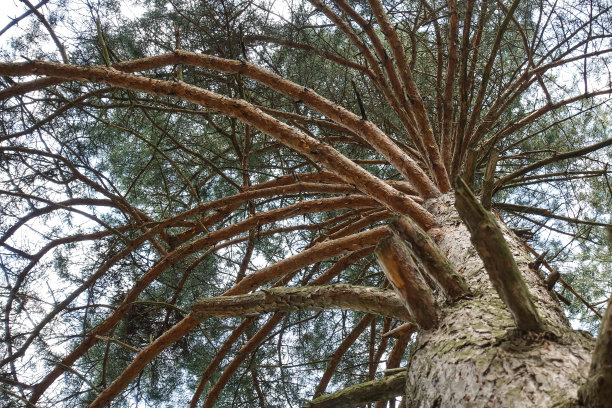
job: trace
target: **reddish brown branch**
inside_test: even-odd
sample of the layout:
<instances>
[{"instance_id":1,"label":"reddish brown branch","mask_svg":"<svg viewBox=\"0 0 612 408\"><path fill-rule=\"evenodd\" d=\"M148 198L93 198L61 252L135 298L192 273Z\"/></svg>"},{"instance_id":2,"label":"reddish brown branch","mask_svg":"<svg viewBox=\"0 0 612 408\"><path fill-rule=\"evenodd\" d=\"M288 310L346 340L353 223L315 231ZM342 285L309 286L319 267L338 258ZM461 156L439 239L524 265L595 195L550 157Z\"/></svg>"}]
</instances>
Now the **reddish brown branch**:
<instances>
[{"instance_id":1,"label":"reddish brown branch","mask_svg":"<svg viewBox=\"0 0 612 408\"><path fill-rule=\"evenodd\" d=\"M28 62L24 63L0 63L0 74L13 75L37 74L60 77L65 79L105 83L157 95L173 96L205 106L209 107L236 118L257 129L276 138L287 146L324 165L335 172L345 181L358 187L382 202L391 209L400 213L407 213L424 226L428 228L434 225L433 219L425 210L409 198L386 184L349 160L330 146L320 142L273 118L245 101L225 97L203 89L180 82L171 82L144 78L103 67L81 67L43 62ZM297 99L317 105L325 106L334 119L353 128L357 128L362 136L378 145L377 149L386 146L381 152L397 168L404 171L408 179L414 182L417 187L426 196L434 196L438 194L426 175L413 160L401 152L393 142L373 124L363 121L353 114L324 99L312 91L294 84L255 66L244 62L219 59L215 57L192 54L178 51L173 54L147 59L146 66L154 65L151 61L164 62L160 65L166 65L170 61L239 73L269 85L280 86Z\"/></svg>"}]
</instances>

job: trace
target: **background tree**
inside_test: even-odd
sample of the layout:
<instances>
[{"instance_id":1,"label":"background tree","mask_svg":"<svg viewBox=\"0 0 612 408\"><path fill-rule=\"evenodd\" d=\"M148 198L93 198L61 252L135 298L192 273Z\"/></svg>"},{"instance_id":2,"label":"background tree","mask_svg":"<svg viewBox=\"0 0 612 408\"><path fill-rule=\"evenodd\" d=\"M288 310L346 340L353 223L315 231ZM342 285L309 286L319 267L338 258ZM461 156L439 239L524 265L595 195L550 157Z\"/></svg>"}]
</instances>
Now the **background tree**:
<instances>
[{"instance_id":1,"label":"background tree","mask_svg":"<svg viewBox=\"0 0 612 408\"><path fill-rule=\"evenodd\" d=\"M603 359L593 358L590 378L578 401L578 388L587 382L594 340L572 329L558 302L563 300L572 323L595 333L609 297L610 188L608 165L610 4L590 1L548 2L431 1L403 2L320 0L283 5L256 1L146 1L130 4L110 0L31 3L20 0L20 13L0 34L8 40L2 51L0 162L2 169L0 242L3 277L2 397L8 406L89 406L154 404L220 406L395 406L402 395L406 406L592 406L602 406L610 374ZM596 356L605 356L609 325L603 324Z\"/></svg>"}]
</instances>

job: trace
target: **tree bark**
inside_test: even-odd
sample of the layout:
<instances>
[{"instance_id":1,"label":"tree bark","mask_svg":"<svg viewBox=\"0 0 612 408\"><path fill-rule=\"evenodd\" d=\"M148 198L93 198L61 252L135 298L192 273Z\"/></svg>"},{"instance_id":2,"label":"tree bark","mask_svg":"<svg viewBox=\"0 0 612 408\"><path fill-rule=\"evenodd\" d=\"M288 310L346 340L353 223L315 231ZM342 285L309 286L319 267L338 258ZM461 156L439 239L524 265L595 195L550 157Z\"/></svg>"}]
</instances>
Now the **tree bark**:
<instances>
[{"instance_id":1,"label":"tree bark","mask_svg":"<svg viewBox=\"0 0 612 408\"><path fill-rule=\"evenodd\" d=\"M604 408L612 405L612 298L610 298L606 311L603 317L591 363L588 381L582 386L579 392L580 401L588 408Z\"/></svg>"},{"instance_id":2,"label":"tree bark","mask_svg":"<svg viewBox=\"0 0 612 408\"><path fill-rule=\"evenodd\" d=\"M593 342L591 337L572 330L558 302L551 297L543 280L528 265L531 260L520 240L503 223L501 229L546 329L543 333L524 333L517 329L510 312L493 287L481 260L470 242L470 235L454 209L452 196L446 195L439 199L430 201L426 204L440 226L427 231L466 281L473 296L446 305L442 296L438 296L439 324L436 329L422 332L418 335L409 359L406 391L407 407L567 407L576 406L578 389L586 381Z\"/></svg>"},{"instance_id":3,"label":"tree bark","mask_svg":"<svg viewBox=\"0 0 612 408\"><path fill-rule=\"evenodd\" d=\"M307 404L304 408L346 408L353 407L378 400L382 400L397 396L401 394L402 385L405 381L406 373L402 372L397 374L385 377L343 389L334 393L317 398Z\"/></svg>"},{"instance_id":4,"label":"tree bark","mask_svg":"<svg viewBox=\"0 0 612 408\"><path fill-rule=\"evenodd\" d=\"M406 321L411 320L407 310L403 306L401 301L392 290L344 284L337 284L333 285L300 287L280 287L268 289L253 293L200 299L192 307L192 315L198 318L205 318L209 316L225 317L244 316L254 313L283 312L289 312L298 310L345 309L383 315Z\"/></svg>"}]
</instances>

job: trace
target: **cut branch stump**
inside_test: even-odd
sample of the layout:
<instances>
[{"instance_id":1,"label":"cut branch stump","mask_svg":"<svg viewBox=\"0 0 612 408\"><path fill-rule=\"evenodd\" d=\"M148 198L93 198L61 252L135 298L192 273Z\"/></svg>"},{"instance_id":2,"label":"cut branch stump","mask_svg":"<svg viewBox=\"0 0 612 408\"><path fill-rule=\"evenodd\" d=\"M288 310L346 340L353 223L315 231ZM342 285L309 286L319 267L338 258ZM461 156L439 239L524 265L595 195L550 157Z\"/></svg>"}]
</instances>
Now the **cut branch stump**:
<instances>
[{"instance_id":1,"label":"cut branch stump","mask_svg":"<svg viewBox=\"0 0 612 408\"><path fill-rule=\"evenodd\" d=\"M433 293L419 272L413 259L414 253L399 237L393 235L380 240L375 252L378 261L385 275L417 324L423 329L427 330L433 328L437 325L437 315Z\"/></svg>"}]
</instances>

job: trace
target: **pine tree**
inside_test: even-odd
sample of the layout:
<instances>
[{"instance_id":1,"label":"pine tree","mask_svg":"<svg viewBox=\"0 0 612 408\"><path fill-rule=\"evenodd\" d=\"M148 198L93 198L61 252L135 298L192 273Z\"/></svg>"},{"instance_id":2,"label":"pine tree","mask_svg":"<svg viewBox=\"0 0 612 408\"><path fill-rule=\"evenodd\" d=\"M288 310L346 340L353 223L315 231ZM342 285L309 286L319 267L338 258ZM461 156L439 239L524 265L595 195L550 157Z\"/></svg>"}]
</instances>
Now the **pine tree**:
<instances>
[{"instance_id":1,"label":"pine tree","mask_svg":"<svg viewBox=\"0 0 612 408\"><path fill-rule=\"evenodd\" d=\"M223 0L204 2L141 1L138 5L110 0L31 3L21 0L23 10L0 34L12 40L2 50L0 166L3 328L0 381L7 405L56 406L158 405L221 406L395 407L399 397L405 407L511 406L516 407L605 407L611 399L609 280L610 183L608 179L610 78L610 4L579 1L500 4L484 0L403 2L316 0L284 5ZM570 319L599 336L571 329Z\"/></svg>"}]
</instances>

